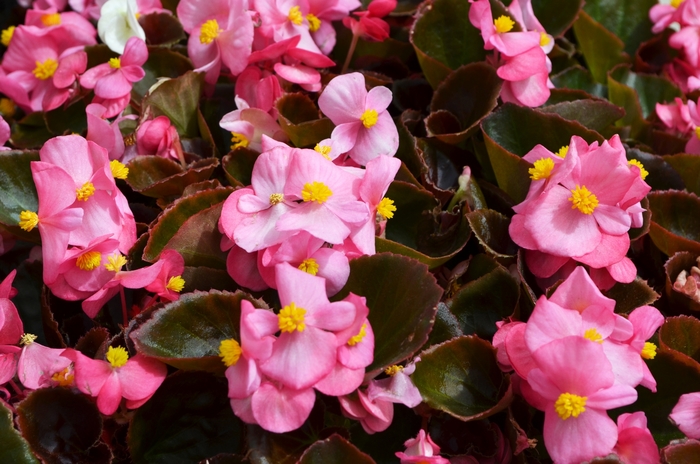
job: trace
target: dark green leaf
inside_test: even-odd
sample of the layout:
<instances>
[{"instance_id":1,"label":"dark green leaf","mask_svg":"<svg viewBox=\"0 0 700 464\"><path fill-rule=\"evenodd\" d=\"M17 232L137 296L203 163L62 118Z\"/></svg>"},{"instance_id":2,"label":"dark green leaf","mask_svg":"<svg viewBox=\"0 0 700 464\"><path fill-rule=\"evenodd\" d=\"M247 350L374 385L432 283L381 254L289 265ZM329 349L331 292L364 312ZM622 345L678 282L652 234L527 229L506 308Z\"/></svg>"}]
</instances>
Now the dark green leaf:
<instances>
[{"instance_id":1,"label":"dark green leaf","mask_svg":"<svg viewBox=\"0 0 700 464\"><path fill-rule=\"evenodd\" d=\"M53 137L46 124L43 113L39 112L29 114L20 120L13 126L10 140L11 144L17 148L22 149L40 149L46 141Z\"/></svg>"},{"instance_id":2,"label":"dark green leaf","mask_svg":"<svg viewBox=\"0 0 700 464\"><path fill-rule=\"evenodd\" d=\"M301 464L325 464L329 463L338 464L373 464L375 461L367 455L359 450L353 445L345 439L338 435L332 435L330 438L316 442L307 449L302 456L299 462Z\"/></svg>"},{"instance_id":3,"label":"dark green leaf","mask_svg":"<svg viewBox=\"0 0 700 464\"><path fill-rule=\"evenodd\" d=\"M588 70L580 66L572 66L555 75L551 76L551 80L557 88L561 88L576 89L584 91L591 95L602 98L607 97L607 90L606 86L596 82Z\"/></svg>"},{"instance_id":4,"label":"dark green leaf","mask_svg":"<svg viewBox=\"0 0 700 464\"><path fill-rule=\"evenodd\" d=\"M392 199L397 209L394 214L394 217L388 220L386 227L386 239L399 243L416 250L417 246L416 240L418 232L418 224L421 220L424 211L430 212L438 205L437 201L433 195L428 191L403 182L393 181L387 192L386 197Z\"/></svg>"},{"instance_id":5,"label":"dark green leaf","mask_svg":"<svg viewBox=\"0 0 700 464\"><path fill-rule=\"evenodd\" d=\"M247 148L239 147L223 157L222 164L227 179L232 186L247 186L251 184L251 180L252 170L259 153Z\"/></svg>"},{"instance_id":6,"label":"dark green leaf","mask_svg":"<svg viewBox=\"0 0 700 464\"><path fill-rule=\"evenodd\" d=\"M686 189L690 192L700 196L700 156L693 154L683 154L670 155L664 156L663 159L679 174L682 179Z\"/></svg>"},{"instance_id":7,"label":"dark green leaf","mask_svg":"<svg viewBox=\"0 0 700 464\"><path fill-rule=\"evenodd\" d=\"M655 245L664 253L669 256L680 251L688 251L700 253L700 215L692 213L700 209L700 199L694 194L681 191L670 190L670 191L651 192L648 196L652 217L649 234Z\"/></svg>"},{"instance_id":8,"label":"dark green leaf","mask_svg":"<svg viewBox=\"0 0 700 464\"><path fill-rule=\"evenodd\" d=\"M667 348L677 351L686 355L696 361L700 362L700 319L690 316L667 317L659 332L659 340L660 344Z\"/></svg>"},{"instance_id":9,"label":"dark green leaf","mask_svg":"<svg viewBox=\"0 0 700 464\"><path fill-rule=\"evenodd\" d=\"M616 301L615 312L625 314L630 312L638 307L651 304L657 300L659 296L645 281L638 277L634 281L628 284L617 283L609 290L605 292L606 296Z\"/></svg>"},{"instance_id":10,"label":"dark green leaf","mask_svg":"<svg viewBox=\"0 0 700 464\"><path fill-rule=\"evenodd\" d=\"M45 113L47 127L53 134L58 136L63 135L68 135L72 133L82 134L87 128L87 118L85 110L87 103L86 99L81 99L66 107L63 106L51 111Z\"/></svg>"},{"instance_id":11,"label":"dark green leaf","mask_svg":"<svg viewBox=\"0 0 700 464\"><path fill-rule=\"evenodd\" d=\"M129 173L126 182L136 191L144 195L155 198L163 198L179 196L187 185L204 181L210 178L219 163L217 158L206 158L193 163L185 169L178 163L170 159L157 156L137 156L128 163Z\"/></svg>"},{"instance_id":12,"label":"dark green leaf","mask_svg":"<svg viewBox=\"0 0 700 464\"><path fill-rule=\"evenodd\" d=\"M624 43L617 37L598 22L593 19L585 11L580 11L578 18L573 26L579 46L594 79L600 83L607 83L607 71L620 63L629 63L631 60L629 55L624 52Z\"/></svg>"},{"instance_id":13,"label":"dark green leaf","mask_svg":"<svg viewBox=\"0 0 700 464\"><path fill-rule=\"evenodd\" d=\"M436 345L459 336L464 335L460 327L460 322L450 310L450 309L445 303L439 302L435 323L429 337L428 343L426 346Z\"/></svg>"},{"instance_id":14,"label":"dark green leaf","mask_svg":"<svg viewBox=\"0 0 700 464\"><path fill-rule=\"evenodd\" d=\"M335 125L327 118L320 118L319 111L316 106L306 94L298 93L287 94L277 100L276 104L279 114L278 119L280 126L287 135L295 147L314 147L316 143L329 137Z\"/></svg>"},{"instance_id":15,"label":"dark green leaf","mask_svg":"<svg viewBox=\"0 0 700 464\"><path fill-rule=\"evenodd\" d=\"M608 30L625 43L625 51L632 56L641 43L654 36L651 30L652 24L649 18L649 10L656 4L656 0L587 0L584 7L584 11L601 24Z\"/></svg>"},{"instance_id":16,"label":"dark green leaf","mask_svg":"<svg viewBox=\"0 0 700 464\"><path fill-rule=\"evenodd\" d=\"M163 46L170 46L186 38L184 30L179 20L173 15L165 13L153 13L140 16L138 20L146 35L146 41L148 45Z\"/></svg>"},{"instance_id":17,"label":"dark green leaf","mask_svg":"<svg viewBox=\"0 0 700 464\"><path fill-rule=\"evenodd\" d=\"M583 3L581 0L533 0L532 5L535 15L547 32L555 37L561 36L573 23Z\"/></svg>"},{"instance_id":18,"label":"dark green leaf","mask_svg":"<svg viewBox=\"0 0 700 464\"><path fill-rule=\"evenodd\" d=\"M182 76L165 81L143 100L144 113L150 111L154 117L164 115L168 117L177 130L181 137L193 138L199 135L198 126L198 106L203 87L204 74L189 71Z\"/></svg>"},{"instance_id":19,"label":"dark green leaf","mask_svg":"<svg viewBox=\"0 0 700 464\"><path fill-rule=\"evenodd\" d=\"M38 198L30 167L30 162L39 160L39 154L35 151L14 151L0 151L0 222L4 224L14 226L18 225L21 211L26 210L38 212Z\"/></svg>"},{"instance_id":20,"label":"dark green leaf","mask_svg":"<svg viewBox=\"0 0 700 464\"><path fill-rule=\"evenodd\" d=\"M623 117L625 113L623 109L610 103L606 100L590 98L558 103L543 107L541 111L547 113L556 113L568 120L576 121L588 128L596 131L600 131L615 123L618 120Z\"/></svg>"},{"instance_id":21,"label":"dark green leaf","mask_svg":"<svg viewBox=\"0 0 700 464\"><path fill-rule=\"evenodd\" d=\"M17 431L13 428L12 412L0 403L0 462L16 464L38 464L39 461L35 458L31 452L28 444Z\"/></svg>"},{"instance_id":22,"label":"dark green leaf","mask_svg":"<svg viewBox=\"0 0 700 464\"><path fill-rule=\"evenodd\" d=\"M176 78L193 69L192 65L189 59L180 53L161 47L148 47L149 56L143 67L145 73L145 77L134 84L133 90L141 96L145 95L149 88L156 83L158 78L163 77L172 78Z\"/></svg>"},{"instance_id":23,"label":"dark green leaf","mask_svg":"<svg viewBox=\"0 0 700 464\"><path fill-rule=\"evenodd\" d=\"M508 231L510 219L499 212L488 209L478 209L480 210L469 212L466 216L471 228L479 242L487 252L499 257L510 257L516 255L518 248L511 239Z\"/></svg>"}]
</instances>

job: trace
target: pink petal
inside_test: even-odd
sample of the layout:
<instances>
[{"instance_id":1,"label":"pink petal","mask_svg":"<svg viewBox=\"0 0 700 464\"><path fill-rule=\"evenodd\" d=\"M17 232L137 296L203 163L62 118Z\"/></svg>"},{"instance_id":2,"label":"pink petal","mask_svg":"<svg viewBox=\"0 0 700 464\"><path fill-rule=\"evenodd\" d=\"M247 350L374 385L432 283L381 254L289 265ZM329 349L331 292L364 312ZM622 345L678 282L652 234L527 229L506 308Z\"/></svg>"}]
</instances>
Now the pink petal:
<instances>
[{"instance_id":1,"label":"pink petal","mask_svg":"<svg viewBox=\"0 0 700 464\"><path fill-rule=\"evenodd\" d=\"M365 368L354 369L350 369L338 363L334 367L328 375L314 385L314 388L326 395L333 396L341 396L349 394L356 390L363 382L365 374Z\"/></svg>"},{"instance_id":2,"label":"pink petal","mask_svg":"<svg viewBox=\"0 0 700 464\"><path fill-rule=\"evenodd\" d=\"M359 121L366 107L365 102L367 95L364 76L359 73L350 73L335 77L326 87L320 96L318 102L319 107L324 114L336 125Z\"/></svg>"},{"instance_id":3,"label":"pink petal","mask_svg":"<svg viewBox=\"0 0 700 464\"><path fill-rule=\"evenodd\" d=\"M607 269L613 279L618 282L625 283L630 283L635 280L637 273L636 265L627 257L623 257L621 260L608 266Z\"/></svg>"},{"instance_id":4,"label":"pink petal","mask_svg":"<svg viewBox=\"0 0 700 464\"><path fill-rule=\"evenodd\" d=\"M545 412L544 437L547 450L554 461L564 463L578 463L590 460L595 457L609 454L617 441L617 427L604 411L588 408L577 417L571 417L564 421L555 413L553 402Z\"/></svg>"},{"instance_id":5,"label":"pink petal","mask_svg":"<svg viewBox=\"0 0 700 464\"><path fill-rule=\"evenodd\" d=\"M563 307L576 310L580 312L592 305L602 306L613 312L615 305L615 301L609 298L605 297L595 285L585 270L582 266L578 266L571 274L556 290L551 296L549 300Z\"/></svg>"},{"instance_id":6,"label":"pink petal","mask_svg":"<svg viewBox=\"0 0 700 464\"><path fill-rule=\"evenodd\" d=\"M600 204L595 209L593 215L601 231L608 234L615 235L625 234L629 231L631 224L631 219L628 213L620 208L619 207Z\"/></svg>"},{"instance_id":7,"label":"pink petal","mask_svg":"<svg viewBox=\"0 0 700 464\"><path fill-rule=\"evenodd\" d=\"M115 413L119 407L122 397L122 387L116 374L116 372L112 372L107 378L97 396L97 406L101 413L106 415L110 415Z\"/></svg>"},{"instance_id":8,"label":"pink petal","mask_svg":"<svg viewBox=\"0 0 700 464\"><path fill-rule=\"evenodd\" d=\"M313 407L315 400L315 394L313 389L293 390L286 388L279 389L271 383L265 383L252 395L252 411L257 422L265 430L276 433L282 433L297 429L306 421Z\"/></svg>"},{"instance_id":9,"label":"pink petal","mask_svg":"<svg viewBox=\"0 0 700 464\"><path fill-rule=\"evenodd\" d=\"M620 261L626 254L629 248L630 242L629 236L626 232L620 235L612 235L604 233L601 241L597 247L592 251L582 256L574 257L575 260L594 268L600 268L609 266Z\"/></svg>"},{"instance_id":10,"label":"pink petal","mask_svg":"<svg viewBox=\"0 0 700 464\"><path fill-rule=\"evenodd\" d=\"M552 302L547 300L543 295L537 302L532 314L529 318L525 332L525 338L529 351L533 353L541 347L555 340L570 336L581 336L583 331L581 315L574 310L565 309Z\"/></svg>"},{"instance_id":11,"label":"pink petal","mask_svg":"<svg viewBox=\"0 0 700 464\"><path fill-rule=\"evenodd\" d=\"M256 364L254 360L248 359L244 354L235 365L229 366L226 370L225 374L228 381L228 394L229 398L242 399L249 397L258 389L261 383L261 377Z\"/></svg>"},{"instance_id":12,"label":"pink petal","mask_svg":"<svg viewBox=\"0 0 700 464\"><path fill-rule=\"evenodd\" d=\"M63 349L54 349L46 347L35 342L23 348L18 360L18 376L23 385L27 388L36 389L48 386L52 375L64 369L70 365L70 359L62 355Z\"/></svg>"},{"instance_id":13,"label":"pink petal","mask_svg":"<svg viewBox=\"0 0 700 464\"><path fill-rule=\"evenodd\" d=\"M164 380L167 374L167 368L163 363L155 359L149 358L140 354L138 354L128 360L126 364L121 367L116 369L117 376L121 385L122 394L124 398L134 401L140 400L152 396Z\"/></svg>"},{"instance_id":14,"label":"pink petal","mask_svg":"<svg viewBox=\"0 0 700 464\"><path fill-rule=\"evenodd\" d=\"M257 268L257 253L249 253L235 245L230 250L227 259L227 271L234 281L240 285L253 291L262 291L269 287L262 278Z\"/></svg>"},{"instance_id":15,"label":"pink petal","mask_svg":"<svg viewBox=\"0 0 700 464\"><path fill-rule=\"evenodd\" d=\"M378 114L378 119L376 124L368 129L363 126L359 127L359 129L354 147L347 153L351 158L360 165L365 165L371 160L379 156L394 156L398 148L398 131L389 113L385 112Z\"/></svg>"},{"instance_id":16,"label":"pink petal","mask_svg":"<svg viewBox=\"0 0 700 464\"><path fill-rule=\"evenodd\" d=\"M690 438L700 439L700 392L681 395L678 402L673 409L669 417L679 428L682 432Z\"/></svg>"}]
</instances>

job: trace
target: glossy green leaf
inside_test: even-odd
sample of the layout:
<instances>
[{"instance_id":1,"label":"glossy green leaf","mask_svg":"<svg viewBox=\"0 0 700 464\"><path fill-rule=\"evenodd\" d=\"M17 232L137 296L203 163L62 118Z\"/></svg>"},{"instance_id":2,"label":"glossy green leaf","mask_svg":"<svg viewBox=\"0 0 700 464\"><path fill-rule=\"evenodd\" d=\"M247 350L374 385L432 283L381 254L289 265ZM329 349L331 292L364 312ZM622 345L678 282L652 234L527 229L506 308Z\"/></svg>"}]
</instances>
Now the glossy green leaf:
<instances>
[{"instance_id":1,"label":"glossy green leaf","mask_svg":"<svg viewBox=\"0 0 700 464\"><path fill-rule=\"evenodd\" d=\"M566 69L550 77L556 88L561 88L576 89L584 91L591 95L602 98L607 97L607 90L606 86L600 83L596 82L590 72L586 69L577 65Z\"/></svg>"},{"instance_id":2,"label":"glossy green leaf","mask_svg":"<svg viewBox=\"0 0 700 464\"><path fill-rule=\"evenodd\" d=\"M623 63L629 63L631 60L629 55L624 52L624 43L617 37L585 12L581 11L573 27L580 49L585 59L589 69L596 82L603 83L607 83L607 72L616 65Z\"/></svg>"},{"instance_id":3,"label":"glossy green leaf","mask_svg":"<svg viewBox=\"0 0 700 464\"><path fill-rule=\"evenodd\" d=\"M445 303L441 302L438 305L438 309L436 315L435 323L429 337L426 347L439 344L459 336L464 335L460 326L460 322L455 315L451 312L449 307Z\"/></svg>"},{"instance_id":4,"label":"glossy green leaf","mask_svg":"<svg viewBox=\"0 0 700 464\"><path fill-rule=\"evenodd\" d=\"M418 223L420 222L424 212L429 212L438 206L437 201L431 193L426 190L417 187L413 185L402 182L394 181L390 186L385 196L393 200L396 210L393 217L387 221L386 230L386 239L402 244L410 248L417 249L417 244L416 240L418 233Z\"/></svg>"},{"instance_id":5,"label":"glossy green leaf","mask_svg":"<svg viewBox=\"0 0 700 464\"><path fill-rule=\"evenodd\" d=\"M634 281L628 284L620 283L616 283L612 288L605 292L606 296L616 301L615 312L624 314L628 313L641 306L650 305L659 299L659 295L643 279L636 277Z\"/></svg>"},{"instance_id":6,"label":"glossy green leaf","mask_svg":"<svg viewBox=\"0 0 700 464\"><path fill-rule=\"evenodd\" d=\"M0 222L7 225L17 226L19 222L19 214L24 210L38 212L38 196L31 172L30 163L39 160L39 154L35 151L13 151L0 151Z\"/></svg>"},{"instance_id":7,"label":"glossy green leaf","mask_svg":"<svg viewBox=\"0 0 700 464\"><path fill-rule=\"evenodd\" d=\"M40 149L46 141L54 136L50 131L46 125L43 113L39 112L29 114L20 120L12 127L12 131L10 141L13 146L19 149Z\"/></svg>"},{"instance_id":8,"label":"glossy green leaf","mask_svg":"<svg viewBox=\"0 0 700 464\"><path fill-rule=\"evenodd\" d=\"M219 163L217 158L207 158L194 162L185 169L178 163L170 159L157 156L137 156L128 163L129 173L126 181L132 189L144 195L155 198L163 198L179 196L187 185L204 181L210 178Z\"/></svg>"},{"instance_id":9,"label":"glossy green leaf","mask_svg":"<svg viewBox=\"0 0 700 464\"><path fill-rule=\"evenodd\" d=\"M682 353L700 363L700 319L690 316L667 317L659 332L659 340L660 344L668 348Z\"/></svg>"},{"instance_id":10,"label":"glossy green leaf","mask_svg":"<svg viewBox=\"0 0 700 464\"><path fill-rule=\"evenodd\" d=\"M606 100L590 98L571 101L561 102L543 107L541 111L547 113L555 113L568 120L576 121L588 128L596 131L600 131L608 127L624 116L625 112L622 108L612 104Z\"/></svg>"},{"instance_id":11,"label":"glossy green leaf","mask_svg":"<svg viewBox=\"0 0 700 464\"><path fill-rule=\"evenodd\" d=\"M182 25L175 15L164 13L153 13L145 15L141 15L138 20L146 35L146 43L150 45L167 47L175 44L186 38Z\"/></svg>"},{"instance_id":12,"label":"glossy green leaf","mask_svg":"<svg viewBox=\"0 0 700 464\"><path fill-rule=\"evenodd\" d=\"M630 55L634 54L641 43L654 36L651 30L652 24L649 18L649 11L657 2L653 0L586 0L584 7L584 11L601 24L609 31L625 43L625 51Z\"/></svg>"},{"instance_id":13,"label":"glossy green leaf","mask_svg":"<svg viewBox=\"0 0 700 464\"><path fill-rule=\"evenodd\" d=\"M131 421L127 440L134 464L189 464L212 457L220 453L241 453L243 448L242 438L243 424L232 412L227 395L227 385L225 379L201 372L179 372L166 379L150 400L136 411Z\"/></svg>"},{"instance_id":14,"label":"glossy green leaf","mask_svg":"<svg viewBox=\"0 0 700 464\"><path fill-rule=\"evenodd\" d=\"M177 200L162 213L151 230L147 245L144 250L143 259L149 262L154 262L163 250L167 248L170 241L179 233L185 224L196 228L201 226L202 233L211 235L213 232L211 224L197 224L189 220L192 216L224 201L232 193L232 188L220 188L196 193Z\"/></svg>"},{"instance_id":15,"label":"glossy green leaf","mask_svg":"<svg viewBox=\"0 0 700 464\"><path fill-rule=\"evenodd\" d=\"M264 308L264 302L251 298L248 294L238 291L234 293L213 290L209 292L196 292L182 295L179 300L169 303L153 312L147 320L133 323L128 334L139 353L156 358L168 364L183 370L201 370L211 372L222 373L226 367L218 356L220 341L233 338L240 342L239 328L240 324L240 303L243 298L252 302L255 307Z\"/></svg>"},{"instance_id":16,"label":"glossy green leaf","mask_svg":"<svg viewBox=\"0 0 700 464\"><path fill-rule=\"evenodd\" d=\"M424 344L433 325L442 290L428 270L427 266L409 258L389 253L382 253L355 259L350 262L351 271L347 284L333 300L343 299L350 291L367 299L367 305L370 309L369 318L375 337L374 362L367 368L367 372L376 371L409 358Z\"/></svg>"},{"instance_id":17,"label":"glossy green leaf","mask_svg":"<svg viewBox=\"0 0 700 464\"><path fill-rule=\"evenodd\" d=\"M688 251L700 253L700 216L691 212L700 210L700 198L693 194L681 191L670 190L670 191L651 192L648 196L652 216L649 234L655 245L668 256L680 251Z\"/></svg>"},{"instance_id":18,"label":"glossy green leaf","mask_svg":"<svg viewBox=\"0 0 700 464\"><path fill-rule=\"evenodd\" d=\"M239 186L241 187L251 185L252 170L259 153L253 150L246 148L240 147L233 150L222 158L222 166L227 179L232 186Z\"/></svg>"},{"instance_id":19,"label":"glossy green leaf","mask_svg":"<svg viewBox=\"0 0 700 464\"><path fill-rule=\"evenodd\" d=\"M487 342L475 336L463 336L429 348L420 354L421 360L416 366L412 379L427 404L433 408L443 411L462 420L476 420L490 416L506 408L512 399L509 377L502 373L497 364L495 349Z\"/></svg>"},{"instance_id":20,"label":"glossy green leaf","mask_svg":"<svg viewBox=\"0 0 700 464\"><path fill-rule=\"evenodd\" d=\"M185 266L182 277L185 281L185 286L182 293L194 292L196 290L206 291L213 290L219 290L234 291L240 288L235 283L226 270L209 268L203 266L195 267Z\"/></svg>"},{"instance_id":21,"label":"glossy green leaf","mask_svg":"<svg viewBox=\"0 0 700 464\"><path fill-rule=\"evenodd\" d=\"M580 0L532 0L532 7L535 15L547 32L555 37L558 37L568 30L573 23L584 2Z\"/></svg>"},{"instance_id":22,"label":"glossy green leaf","mask_svg":"<svg viewBox=\"0 0 700 464\"><path fill-rule=\"evenodd\" d=\"M292 94L287 94L277 100L276 104L279 114L278 119L280 126L287 135L292 143L297 147L313 147L322 140L329 138L334 126L330 119L321 116L316 106L307 95L300 93L294 93Z\"/></svg>"},{"instance_id":23,"label":"glossy green leaf","mask_svg":"<svg viewBox=\"0 0 700 464\"><path fill-rule=\"evenodd\" d=\"M668 155L663 157L664 161L670 165L680 175L687 190L697 195L700 195L700 156L694 154L690 154L680 153L682 154Z\"/></svg>"},{"instance_id":24,"label":"glossy green leaf","mask_svg":"<svg viewBox=\"0 0 700 464\"><path fill-rule=\"evenodd\" d=\"M427 265L431 270L445 263L457 253L460 251L459 249L450 254L438 257L432 257L424 254L414 249L400 243L380 237L375 237L375 248L377 253L388 252L409 257Z\"/></svg>"},{"instance_id":25,"label":"glossy green leaf","mask_svg":"<svg viewBox=\"0 0 700 464\"><path fill-rule=\"evenodd\" d=\"M38 464L39 462L31 452L28 444L14 428L12 418L12 412L6 408L3 404L0 404L0 462L16 464Z\"/></svg>"},{"instance_id":26,"label":"glossy green leaf","mask_svg":"<svg viewBox=\"0 0 700 464\"><path fill-rule=\"evenodd\" d=\"M133 90L141 96L145 95L149 88L156 83L158 78L163 77L171 78L176 78L193 69L192 63L187 57L182 54L166 48L149 46L148 49L149 55L147 60L143 67L145 74L144 78L134 84Z\"/></svg>"},{"instance_id":27,"label":"glossy green leaf","mask_svg":"<svg viewBox=\"0 0 700 464\"><path fill-rule=\"evenodd\" d=\"M645 152L635 148L627 148L626 153L628 160L635 159L640 161L649 174L644 180L655 190L682 189L686 186L682 177L676 169L663 157Z\"/></svg>"},{"instance_id":28,"label":"glossy green leaf","mask_svg":"<svg viewBox=\"0 0 700 464\"><path fill-rule=\"evenodd\" d=\"M204 74L188 71L184 75L165 81L144 99L142 104L145 112L150 111L154 117L164 115L168 117L177 130L180 136L192 138L199 135L198 126L198 117L197 113L199 102L203 87Z\"/></svg>"},{"instance_id":29,"label":"glossy green leaf","mask_svg":"<svg viewBox=\"0 0 700 464\"><path fill-rule=\"evenodd\" d=\"M466 216L472 230L479 242L487 252L499 257L510 257L516 255L518 248L511 239L508 229L511 219L496 211L488 209L478 209L480 210L469 212Z\"/></svg>"},{"instance_id":30,"label":"glossy green leaf","mask_svg":"<svg viewBox=\"0 0 700 464\"><path fill-rule=\"evenodd\" d=\"M686 279L690 273L693 266L697 266L698 253L684 252L678 252L669 258L664 267L666 276L664 292L670 306L674 308L674 311L683 312L700 312L700 302L697 302L680 289L677 289L673 286L682 270L686 272ZM692 287L687 290L691 295L695 295Z\"/></svg>"},{"instance_id":31,"label":"glossy green leaf","mask_svg":"<svg viewBox=\"0 0 700 464\"><path fill-rule=\"evenodd\" d=\"M358 449L347 440L338 435L334 435L324 440L317 441L306 450L299 461L299 464L325 464L329 463L338 464L373 464L375 461L369 456Z\"/></svg>"}]
</instances>

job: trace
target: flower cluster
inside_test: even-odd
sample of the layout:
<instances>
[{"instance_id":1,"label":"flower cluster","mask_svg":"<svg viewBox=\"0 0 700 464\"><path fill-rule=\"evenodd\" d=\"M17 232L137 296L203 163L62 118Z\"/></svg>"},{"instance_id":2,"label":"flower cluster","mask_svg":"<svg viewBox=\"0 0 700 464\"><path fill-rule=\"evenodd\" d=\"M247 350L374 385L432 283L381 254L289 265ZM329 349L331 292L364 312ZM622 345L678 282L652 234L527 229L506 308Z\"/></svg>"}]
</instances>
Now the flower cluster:
<instances>
[{"instance_id":1,"label":"flower cluster","mask_svg":"<svg viewBox=\"0 0 700 464\"><path fill-rule=\"evenodd\" d=\"M659 4L652 7L649 13L649 17L654 24L652 29L653 33L659 33L670 27L676 31L668 39L669 46L680 51L677 57L665 65L664 69L672 80L685 92L690 92L700 87L700 51L698 38L700 37L700 24L697 13L700 3L696 0L673 0L669 3Z\"/></svg>"},{"instance_id":2,"label":"flower cluster","mask_svg":"<svg viewBox=\"0 0 700 464\"><path fill-rule=\"evenodd\" d=\"M504 370L514 370L518 388L527 401L545 414L544 434L545 444L550 455L557 463L578 463L609 454L615 448L624 448L628 454L623 462L636 463L635 456L648 457L650 450L659 455L650 433L627 435L621 431L633 425L621 416L617 425L607 416L607 410L634 403L637 398L636 385L642 385L656 392L656 383L644 361L656 357L656 345L647 341L665 320L659 311L651 306L638 307L626 318L614 312L615 301L603 296L582 267L577 267L549 298L540 297L527 323L517 322L502 324L494 337L499 363ZM646 429L644 413L637 413L636 428ZM628 443L626 439L639 441L642 445Z\"/></svg>"},{"instance_id":3,"label":"flower cluster","mask_svg":"<svg viewBox=\"0 0 700 464\"><path fill-rule=\"evenodd\" d=\"M517 214L513 217L509 229L512 239L524 249L527 265L536 277L553 281L566 277L579 262L590 267L591 276L600 288L608 289L616 282L632 282L636 275L636 267L626 255L630 245L629 228L643 226L641 201L651 188L644 180L648 173L638 160L627 161L624 148L617 135L600 145L596 142L590 145L578 136L572 137L569 145L554 153L539 144L523 158L534 166L528 170L532 180L526 200L514 207Z\"/></svg>"}]
</instances>

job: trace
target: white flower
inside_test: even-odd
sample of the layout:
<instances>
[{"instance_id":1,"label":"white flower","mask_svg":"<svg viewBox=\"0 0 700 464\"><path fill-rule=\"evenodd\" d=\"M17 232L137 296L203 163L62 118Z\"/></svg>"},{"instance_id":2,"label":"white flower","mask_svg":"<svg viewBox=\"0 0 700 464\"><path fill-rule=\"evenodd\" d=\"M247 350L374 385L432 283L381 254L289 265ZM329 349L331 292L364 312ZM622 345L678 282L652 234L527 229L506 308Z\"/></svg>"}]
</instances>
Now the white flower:
<instances>
[{"instance_id":1,"label":"white flower","mask_svg":"<svg viewBox=\"0 0 700 464\"><path fill-rule=\"evenodd\" d=\"M146 37L144 31L137 20L138 8L135 0L109 0L101 7L100 18L98 22L98 33L103 42L113 51L123 55L125 45L129 38L136 36L145 41Z\"/></svg>"}]
</instances>

